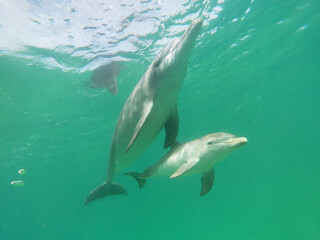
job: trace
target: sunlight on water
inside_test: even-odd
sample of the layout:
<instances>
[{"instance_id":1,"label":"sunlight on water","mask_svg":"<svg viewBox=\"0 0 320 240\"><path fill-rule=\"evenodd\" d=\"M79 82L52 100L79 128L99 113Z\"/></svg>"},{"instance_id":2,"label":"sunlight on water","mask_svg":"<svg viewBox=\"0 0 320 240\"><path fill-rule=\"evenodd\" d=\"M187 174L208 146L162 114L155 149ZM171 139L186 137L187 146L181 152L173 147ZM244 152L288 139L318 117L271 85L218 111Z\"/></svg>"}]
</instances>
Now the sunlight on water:
<instances>
[{"instance_id":1,"label":"sunlight on water","mask_svg":"<svg viewBox=\"0 0 320 240\"><path fill-rule=\"evenodd\" d=\"M3 54L11 54L15 56L44 66L50 69L59 68L65 71L76 70L81 72L94 69L110 60L119 61L132 61L130 53L148 54L142 49L151 49L156 53L170 41L185 30L191 21L201 14L206 17L204 25L212 25L212 20L216 18L223 9L220 5L213 7L209 0L200 4L194 4L194 2L157 0L153 1L111 1L72 1L57 3L53 1L33 1L26 0L18 2L1 1L0 10L0 34L8 37L0 39L0 48ZM65 60L65 59L81 57L89 62L76 68ZM196 12L190 15L189 9Z\"/></svg>"}]
</instances>

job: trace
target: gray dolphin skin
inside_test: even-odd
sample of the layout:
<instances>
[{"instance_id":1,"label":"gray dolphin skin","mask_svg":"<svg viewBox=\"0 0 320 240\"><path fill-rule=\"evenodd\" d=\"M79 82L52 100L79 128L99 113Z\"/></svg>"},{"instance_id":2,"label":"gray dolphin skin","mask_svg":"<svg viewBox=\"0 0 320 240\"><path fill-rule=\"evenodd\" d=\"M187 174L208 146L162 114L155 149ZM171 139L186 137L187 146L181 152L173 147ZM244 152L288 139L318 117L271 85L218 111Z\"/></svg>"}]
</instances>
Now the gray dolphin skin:
<instances>
[{"instance_id":1,"label":"gray dolphin skin","mask_svg":"<svg viewBox=\"0 0 320 240\"><path fill-rule=\"evenodd\" d=\"M203 175L201 179L202 185L200 196L202 196L209 192L212 187L214 180L214 165L219 161L235 150L243 146L247 143L247 139L244 137L235 137L234 135L227 133L213 133L183 144L179 144L178 142L172 146L171 150L156 163L141 173L131 172L123 174L125 175L129 175L135 178L141 188L145 185L146 179L159 176L167 176L171 178L182 176L188 176L203 173Z\"/></svg>"},{"instance_id":2,"label":"gray dolphin skin","mask_svg":"<svg viewBox=\"0 0 320 240\"><path fill-rule=\"evenodd\" d=\"M148 147L154 140L164 126L166 134L164 148L169 147L174 143L178 133L179 123L177 108L177 100L188 66L188 59L202 26L202 20L199 18L193 21L181 38L174 41L164 48L157 57L151 64L128 98L122 110L114 133L110 151L109 161L106 180L102 185L94 189L85 200L84 205L101 198L111 195L119 194L126 195L127 191L124 187L112 181L115 176L122 170L132 164Z\"/></svg>"},{"instance_id":3,"label":"gray dolphin skin","mask_svg":"<svg viewBox=\"0 0 320 240\"><path fill-rule=\"evenodd\" d=\"M111 62L99 67L93 71L92 75L89 81L86 82L85 85L91 88L107 88L111 94L116 95L118 91L117 81L116 79L121 69L121 66L119 62L115 62L113 61Z\"/></svg>"}]
</instances>

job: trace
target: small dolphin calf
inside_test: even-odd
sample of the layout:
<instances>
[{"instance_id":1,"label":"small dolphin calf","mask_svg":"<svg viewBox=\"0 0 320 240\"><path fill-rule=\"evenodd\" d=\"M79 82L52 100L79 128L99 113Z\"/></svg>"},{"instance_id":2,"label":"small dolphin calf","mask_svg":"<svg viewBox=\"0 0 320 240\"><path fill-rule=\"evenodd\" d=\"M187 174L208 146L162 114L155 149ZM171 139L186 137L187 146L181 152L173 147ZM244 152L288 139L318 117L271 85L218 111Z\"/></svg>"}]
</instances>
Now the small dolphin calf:
<instances>
[{"instance_id":1,"label":"small dolphin calf","mask_svg":"<svg viewBox=\"0 0 320 240\"><path fill-rule=\"evenodd\" d=\"M202 188L200 194L202 196L209 192L213 184L214 178L214 170L213 166L219 161L235 150L243 146L247 143L247 139L244 137L235 137L234 135L227 133L213 133L183 144L176 143L167 154L162 157L159 161L152 166L148 168L142 173L130 172L123 175L129 175L135 178L141 189L145 184L147 178L162 176L169 176L173 178L181 176L188 176L203 173L201 180L202 184Z\"/></svg>"},{"instance_id":2,"label":"small dolphin calf","mask_svg":"<svg viewBox=\"0 0 320 240\"><path fill-rule=\"evenodd\" d=\"M103 184L92 191L84 202L85 205L97 199L111 195L120 194L126 195L127 191L119 184L112 182L113 178L122 170L134 162L147 148L154 140L160 132L163 127L165 127L166 137L164 147L169 147L174 143L178 132L179 121L177 109L177 101L181 86L185 77L188 65L188 59L193 46L202 26L202 20L199 18L193 21L181 38L174 41L163 49L158 56L149 67L128 98L122 110L114 133L110 151L109 163L107 173L107 179Z\"/></svg>"}]
</instances>

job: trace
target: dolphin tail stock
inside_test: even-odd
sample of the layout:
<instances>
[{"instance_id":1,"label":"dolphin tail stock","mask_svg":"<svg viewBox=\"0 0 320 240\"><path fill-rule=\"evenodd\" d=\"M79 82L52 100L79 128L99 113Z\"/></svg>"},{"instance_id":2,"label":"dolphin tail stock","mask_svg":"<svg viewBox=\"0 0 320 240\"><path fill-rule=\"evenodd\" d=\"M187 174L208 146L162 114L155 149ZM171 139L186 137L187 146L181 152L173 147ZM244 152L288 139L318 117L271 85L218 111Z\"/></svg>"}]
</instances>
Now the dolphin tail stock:
<instances>
[{"instance_id":1,"label":"dolphin tail stock","mask_svg":"<svg viewBox=\"0 0 320 240\"><path fill-rule=\"evenodd\" d=\"M98 199L101 199L107 196L118 195L127 195L127 190L121 185L117 183L113 182L106 182L108 181L104 182L104 183L92 190L85 200L84 205L85 206L89 203Z\"/></svg>"},{"instance_id":2,"label":"dolphin tail stock","mask_svg":"<svg viewBox=\"0 0 320 240\"><path fill-rule=\"evenodd\" d=\"M139 186L140 189L144 187L146 183L146 178L143 177L141 173L133 172L130 172L122 174L124 175L128 175L132 177L138 182Z\"/></svg>"}]
</instances>

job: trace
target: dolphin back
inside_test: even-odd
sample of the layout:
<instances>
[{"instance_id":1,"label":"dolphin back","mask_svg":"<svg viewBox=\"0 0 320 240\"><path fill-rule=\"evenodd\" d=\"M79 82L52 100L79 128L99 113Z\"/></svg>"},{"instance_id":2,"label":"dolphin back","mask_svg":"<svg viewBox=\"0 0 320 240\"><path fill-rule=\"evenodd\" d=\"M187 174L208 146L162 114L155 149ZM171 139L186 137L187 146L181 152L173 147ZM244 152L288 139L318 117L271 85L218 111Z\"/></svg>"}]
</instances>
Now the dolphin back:
<instances>
[{"instance_id":1,"label":"dolphin back","mask_svg":"<svg viewBox=\"0 0 320 240\"><path fill-rule=\"evenodd\" d=\"M89 203L98 199L101 199L108 196L115 195L127 195L127 192L125 188L121 185L117 183L111 182L105 182L90 192L84 203L84 207L85 206Z\"/></svg>"}]
</instances>

